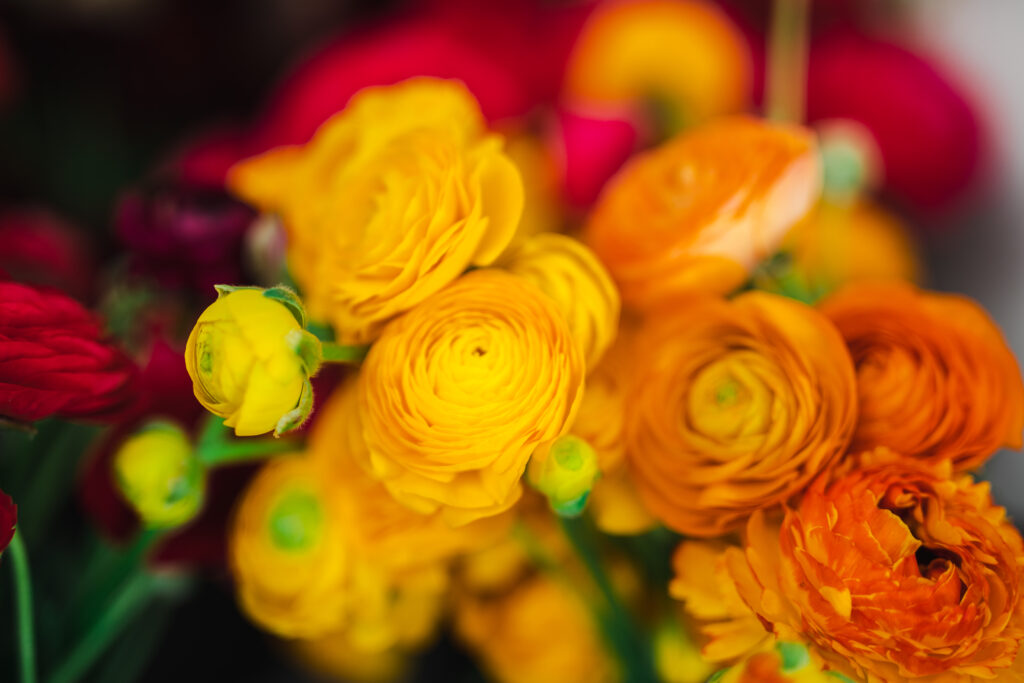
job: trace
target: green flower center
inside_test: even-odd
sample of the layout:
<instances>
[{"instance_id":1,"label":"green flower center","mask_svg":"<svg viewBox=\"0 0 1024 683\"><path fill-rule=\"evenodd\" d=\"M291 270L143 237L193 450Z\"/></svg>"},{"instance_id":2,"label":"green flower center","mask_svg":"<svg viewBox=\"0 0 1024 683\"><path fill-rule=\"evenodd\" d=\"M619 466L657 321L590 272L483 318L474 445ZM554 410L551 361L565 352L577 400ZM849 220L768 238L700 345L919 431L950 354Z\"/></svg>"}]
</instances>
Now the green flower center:
<instances>
[{"instance_id":1,"label":"green flower center","mask_svg":"<svg viewBox=\"0 0 1024 683\"><path fill-rule=\"evenodd\" d=\"M286 551L295 552L307 550L316 544L321 535L323 523L323 509L318 497L309 491L295 490L284 494L272 508L269 517L269 531L272 542L277 547Z\"/></svg>"}]
</instances>

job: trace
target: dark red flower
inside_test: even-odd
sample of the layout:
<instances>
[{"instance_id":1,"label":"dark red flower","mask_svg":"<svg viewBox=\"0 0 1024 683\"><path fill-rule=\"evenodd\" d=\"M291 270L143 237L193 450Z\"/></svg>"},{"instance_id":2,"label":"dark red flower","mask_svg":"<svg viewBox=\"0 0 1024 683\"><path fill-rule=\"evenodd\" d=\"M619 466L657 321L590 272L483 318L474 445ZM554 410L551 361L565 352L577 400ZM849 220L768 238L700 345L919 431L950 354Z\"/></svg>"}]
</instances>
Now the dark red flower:
<instances>
[{"instance_id":1,"label":"dark red flower","mask_svg":"<svg viewBox=\"0 0 1024 683\"><path fill-rule=\"evenodd\" d=\"M110 419L131 400L138 368L125 354L104 339L98 320L79 303L55 290L41 289L14 282L0 282L0 417L27 422L54 415L66 418Z\"/></svg>"},{"instance_id":2,"label":"dark red flower","mask_svg":"<svg viewBox=\"0 0 1024 683\"><path fill-rule=\"evenodd\" d=\"M636 117L624 111L619 116L601 116L567 110L559 111L556 141L562 173L563 187L566 200L574 206L587 207L592 204L610 177L615 174L636 148L641 126Z\"/></svg>"},{"instance_id":3,"label":"dark red flower","mask_svg":"<svg viewBox=\"0 0 1024 683\"><path fill-rule=\"evenodd\" d=\"M55 287L80 300L88 300L92 292L95 269L88 244L79 231L56 215L42 209L11 209L0 214L0 271L6 272L9 278L24 283Z\"/></svg>"},{"instance_id":4,"label":"dark red flower","mask_svg":"<svg viewBox=\"0 0 1024 683\"><path fill-rule=\"evenodd\" d=\"M230 197L221 189L161 185L137 189L123 196L118 207L116 221L118 235L132 253L134 266L157 279L162 284L173 287L186 287L207 293L215 284L242 281L243 238L256 216L253 210Z\"/></svg>"},{"instance_id":5,"label":"dark red flower","mask_svg":"<svg viewBox=\"0 0 1024 683\"><path fill-rule=\"evenodd\" d=\"M7 548L13 538L17 520L17 506L9 495L0 490L0 554Z\"/></svg>"},{"instance_id":6,"label":"dark red flower","mask_svg":"<svg viewBox=\"0 0 1024 683\"><path fill-rule=\"evenodd\" d=\"M900 199L923 208L939 208L961 196L976 175L981 157L982 132L978 116L966 94L935 62L899 45L849 30L837 30L823 35L813 43L810 55L807 108L809 121L842 118L860 122L873 134L883 158L886 187Z\"/></svg>"}]
</instances>

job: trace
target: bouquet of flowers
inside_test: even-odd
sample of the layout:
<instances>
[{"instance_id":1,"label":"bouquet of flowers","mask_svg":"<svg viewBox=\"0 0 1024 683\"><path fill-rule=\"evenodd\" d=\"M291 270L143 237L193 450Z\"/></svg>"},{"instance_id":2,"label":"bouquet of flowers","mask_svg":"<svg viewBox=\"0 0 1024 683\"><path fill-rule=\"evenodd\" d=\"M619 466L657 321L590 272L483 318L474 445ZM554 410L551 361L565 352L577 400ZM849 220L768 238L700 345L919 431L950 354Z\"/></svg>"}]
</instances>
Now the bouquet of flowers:
<instances>
[{"instance_id":1,"label":"bouquet of flowers","mask_svg":"<svg viewBox=\"0 0 1024 683\"><path fill-rule=\"evenodd\" d=\"M507 683L570 681L953 683L1024 680L1024 540L974 472L1000 448L1023 446L1024 384L1015 358L994 321L973 300L919 288L922 267L908 231L880 197L934 209L966 185L975 164L977 124L969 106L936 71L907 49L831 28L808 45L807 0L777 0L768 38L764 115L755 113L756 39L719 6L702 0L638 0L577 7L442 5L325 48L283 82L264 115L248 128L194 141L119 203L116 228L129 254L123 283L143 278L162 286L109 288L106 330L74 291L85 266L33 267L26 248L0 280L0 409L6 495L0 496L0 547L15 576L13 596L21 681L133 680L162 633L144 615L171 610L220 566L244 615L305 667L337 680L410 680L426 652L444 647L467 654L486 677ZM850 61L879 67L900 88L922 71L938 86L928 104L958 137L938 153L925 132L861 107L842 71ZM77 483L81 503L104 535L85 543L45 534L59 486L75 486L66 454L88 453ZM5 218L18 239L67 243L55 217L27 212ZM532 33L536 55L513 41L489 46L474 32L490 21ZM50 562L82 562L74 582L50 580ZM39 283L32 269L65 277Z\"/></svg>"}]
</instances>

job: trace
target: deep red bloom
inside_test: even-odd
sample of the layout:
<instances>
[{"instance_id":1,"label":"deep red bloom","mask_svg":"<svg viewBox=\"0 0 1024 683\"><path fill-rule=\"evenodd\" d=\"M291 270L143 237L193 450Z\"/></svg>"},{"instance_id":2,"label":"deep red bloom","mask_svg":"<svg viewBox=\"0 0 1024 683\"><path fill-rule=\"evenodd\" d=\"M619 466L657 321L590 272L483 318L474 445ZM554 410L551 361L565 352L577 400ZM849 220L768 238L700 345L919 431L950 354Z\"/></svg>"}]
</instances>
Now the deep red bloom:
<instances>
[{"instance_id":1,"label":"deep red bloom","mask_svg":"<svg viewBox=\"0 0 1024 683\"><path fill-rule=\"evenodd\" d=\"M118 207L116 221L118 235L132 253L134 267L154 277L162 284L174 287L186 287L207 293L216 284L242 281L243 239L256 216L252 209L228 196L220 189L177 186L153 186L134 190L123 196Z\"/></svg>"},{"instance_id":2,"label":"deep red bloom","mask_svg":"<svg viewBox=\"0 0 1024 683\"><path fill-rule=\"evenodd\" d=\"M981 157L982 133L978 116L966 95L935 63L899 45L849 30L828 32L813 42L810 55L807 108L810 122L839 117L861 122L876 138L884 163L885 185L897 197L919 207L934 208L947 204L961 195L975 176Z\"/></svg>"},{"instance_id":3,"label":"deep red bloom","mask_svg":"<svg viewBox=\"0 0 1024 683\"><path fill-rule=\"evenodd\" d=\"M110 418L130 401L137 371L133 362L116 347L105 341L97 319L76 301L54 290L40 289L14 282L0 282L0 417L28 422L54 415L67 418Z\"/></svg>"},{"instance_id":4,"label":"deep red bloom","mask_svg":"<svg viewBox=\"0 0 1024 683\"><path fill-rule=\"evenodd\" d=\"M619 170L635 149L641 127L639 123L625 111L617 116L601 116L567 110L559 111L556 141L559 153L565 197L570 204L580 207L590 207L610 177Z\"/></svg>"},{"instance_id":5,"label":"deep red bloom","mask_svg":"<svg viewBox=\"0 0 1024 683\"><path fill-rule=\"evenodd\" d=\"M58 216L42 209L13 209L0 213L0 271L5 272L10 279L25 283L55 287L80 300L88 300L92 292L95 269L88 244L79 231Z\"/></svg>"},{"instance_id":6,"label":"deep red bloom","mask_svg":"<svg viewBox=\"0 0 1024 683\"><path fill-rule=\"evenodd\" d=\"M6 549L13 538L17 520L17 506L9 495L0 490L0 552Z\"/></svg>"}]
</instances>

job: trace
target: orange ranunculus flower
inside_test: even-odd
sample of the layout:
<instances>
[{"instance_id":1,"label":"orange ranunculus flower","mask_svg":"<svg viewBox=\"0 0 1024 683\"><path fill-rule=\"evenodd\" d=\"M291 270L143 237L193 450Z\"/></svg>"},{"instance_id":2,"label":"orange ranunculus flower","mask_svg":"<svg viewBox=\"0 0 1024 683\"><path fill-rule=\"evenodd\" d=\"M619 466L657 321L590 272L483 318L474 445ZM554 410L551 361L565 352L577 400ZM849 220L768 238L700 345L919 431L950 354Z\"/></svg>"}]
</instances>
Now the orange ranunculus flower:
<instances>
[{"instance_id":1,"label":"orange ranunculus flower","mask_svg":"<svg viewBox=\"0 0 1024 683\"><path fill-rule=\"evenodd\" d=\"M669 586L669 595L684 602L686 612L696 621L703 641L700 655L707 661L722 664L764 650L771 645L771 637L753 611L743 602L727 569L727 551L732 545L722 541L687 540L680 544L672 558L674 577Z\"/></svg>"},{"instance_id":2,"label":"orange ranunculus flower","mask_svg":"<svg viewBox=\"0 0 1024 683\"><path fill-rule=\"evenodd\" d=\"M508 515L485 518L459 527L448 526L440 513L422 514L396 501L384 485L372 477L362 466L371 460L363 434L363 422L359 408L358 380L354 376L349 378L334 392L320 411L309 441L310 456L330 466L333 494L344 499L348 515L345 520L352 552L384 573L394 575L439 565L467 551L474 551L497 542L507 534L512 518Z\"/></svg>"},{"instance_id":3,"label":"orange ranunculus flower","mask_svg":"<svg viewBox=\"0 0 1024 683\"><path fill-rule=\"evenodd\" d=\"M974 482L968 474L952 478L949 461L933 464L880 450L865 453L860 462L832 481L823 476L807 492L797 508L788 510L780 528L766 523L762 513L754 514L747 527L746 551L729 550L728 566L742 597L782 640L806 640L831 668L869 683L973 683L985 680L1024 681L1024 660L1017 657L1024 631L1024 566L1024 543L1002 509L992 502L988 484Z\"/></svg>"},{"instance_id":4,"label":"orange ranunculus flower","mask_svg":"<svg viewBox=\"0 0 1024 683\"><path fill-rule=\"evenodd\" d=\"M359 377L360 410L369 457L366 465L398 500L425 514L440 510L453 526L497 514L511 507L521 494L520 480L531 454L540 444L564 434L572 423L583 388L584 364L581 350L553 301L525 279L493 269L471 272L388 326L370 350Z\"/></svg>"},{"instance_id":5,"label":"orange ranunculus flower","mask_svg":"<svg viewBox=\"0 0 1024 683\"><path fill-rule=\"evenodd\" d=\"M303 456L288 456L269 461L255 477L242 497L231 532L229 554L241 606L252 619L265 628L285 637L316 637L333 631L343 624L350 597L349 586L352 569L342 500L332 494L327 470L313 459Z\"/></svg>"},{"instance_id":6,"label":"orange ranunculus flower","mask_svg":"<svg viewBox=\"0 0 1024 683\"><path fill-rule=\"evenodd\" d=\"M602 640L593 617L575 591L549 576L538 574L526 579L505 593L490 596L465 593L456 600L454 626L456 635L477 655L494 679L502 683L524 683L570 681L609 683L621 678Z\"/></svg>"},{"instance_id":7,"label":"orange ranunculus flower","mask_svg":"<svg viewBox=\"0 0 1024 683\"><path fill-rule=\"evenodd\" d=\"M776 249L789 229L817 202L821 186L821 167L813 134L804 128L767 122L750 117L736 117L701 126L631 160L606 187L585 227L585 239L608 268L620 288L624 304L644 310L686 292L728 293L742 284L753 267Z\"/></svg>"},{"instance_id":8,"label":"orange ranunculus flower","mask_svg":"<svg viewBox=\"0 0 1024 683\"><path fill-rule=\"evenodd\" d=\"M846 341L857 369L859 417L852 448L857 451L883 445L906 455L935 461L949 458L957 469L977 467L1002 446L1021 448L1024 428L1024 387L1016 360L994 322L977 304L961 296L928 292L900 283L861 283L846 287L822 303L821 311L833 321Z\"/></svg>"},{"instance_id":9,"label":"orange ranunculus flower","mask_svg":"<svg viewBox=\"0 0 1024 683\"><path fill-rule=\"evenodd\" d=\"M331 321L341 342L364 343L373 340L387 320L409 309L457 278L469 266L490 264L506 247L516 230L523 208L523 186L518 170L502 150L502 139L487 133L477 102L461 82L415 77L395 85L366 88L355 95L344 110L327 121L306 146L278 148L234 166L227 181L234 192L265 211L281 214L289 237L288 262L313 318Z\"/></svg>"},{"instance_id":10,"label":"orange ranunculus flower","mask_svg":"<svg viewBox=\"0 0 1024 683\"><path fill-rule=\"evenodd\" d=\"M752 76L752 63L743 35L715 3L698 0L641 0L600 3L587 20L575 44L567 66L564 96L579 103L595 106L645 105L658 108L658 113L672 118L666 122L673 128L701 122L713 117L740 112L746 108Z\"/></svg>"},{"instance_id":11,"label":"orange ranunculus flower","mask_svg":"<svg viewBox=\"0 0 1024 683\"><path fill-rule=\"evenodd\" d=\"M627 457L638 488L648 508L668 526L688 535L713 537L737 528L755 510L785 502L845 453L856 421L856 390L853 366L841 337L827 319L811 307L777 295L752 291L731 301L702 295L685 299L640 331L635 342L637 366L626 410Z\"/></svg>"},{"instance_id":12,"label":"orange ranunculus flower","mask_svg":"<svg viewBox=\"0 0 1024 683\"><path fill-rule=\"evenodd\" d=\"M523 241L503 256L498 263L501 268L528 280L553 299L565 318L573 335L581 345L588 368L593 368L615 338L620 309L619 294L607 271L589 248L574 238L558 233L541 233Z\"/></svg>"}]
</instances>

